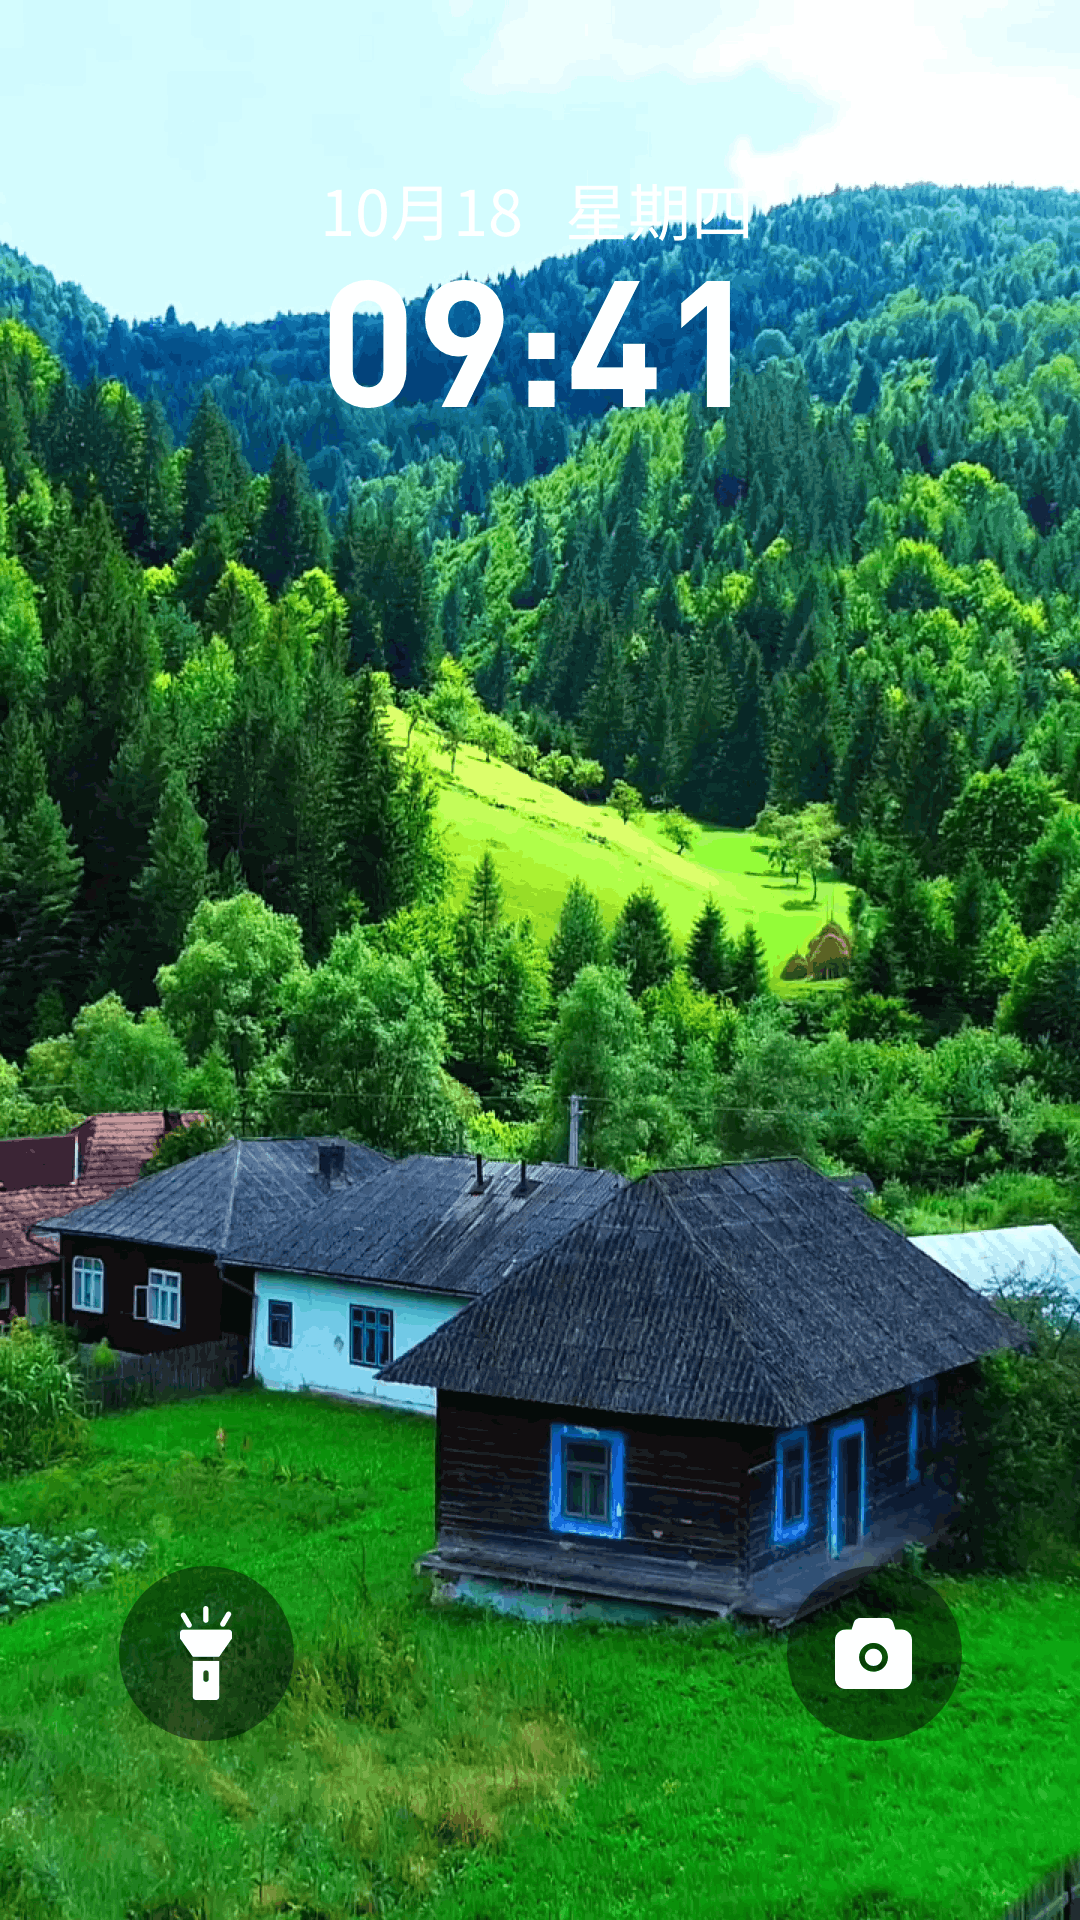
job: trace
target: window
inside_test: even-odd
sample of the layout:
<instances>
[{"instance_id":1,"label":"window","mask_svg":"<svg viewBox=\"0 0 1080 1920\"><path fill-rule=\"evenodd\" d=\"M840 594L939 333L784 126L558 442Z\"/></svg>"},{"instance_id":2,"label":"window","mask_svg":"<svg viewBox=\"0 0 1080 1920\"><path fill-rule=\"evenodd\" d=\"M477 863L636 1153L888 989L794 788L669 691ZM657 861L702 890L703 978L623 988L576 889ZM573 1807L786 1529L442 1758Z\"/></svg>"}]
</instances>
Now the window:
<instances>
[{"instance_id":1,"label":"window","mask_svg":"<svg viewBox=\"0 0 1080 1920\"><path fill-rule=\"evenodd\" d=\"M929 1454L937 1443L937 1398L936 1381L930 1380L918 1384L911 1389L909 1416L908 1484L912 1485L922 1481Z\"/></svg>"},{"instance_id":2,"label":"window","mask_svg":"<svg viewBox=\"0 0 1080 1920\"><path fill-rule=\"evenodd\" d=\"M623 1434L565 1425L552 1425L548 1522L553 1530L621 1538L623 1533L625 1440Z\"/></svg>"},{"instance_id":3,"label":"window","mask_svg":"<svg viewBox=\"0 0 1080 1920\"><path fill-rule=\"evenodd\" d=\"M99 1314L104 1313L103 1263L101 1259L78 1255L72 1259L72 1309Z\"/></svg>"},{"instance_id":4,"label":"window","mask_svg":"<svg viewBox=\"0 0 1080 1920\"><path fill-rule=\"evenodd\" d=\"M7 1309L10 1304L10 1284L8 1278L0 1278L0 1311Z\"/></svg>"},{"instance_id":5,"label":"window","mask_svg":"<svg viewBox=\"0 0 1080 1920\"><path fill-rule=\"evenodd\" d=\"M272 1300L268 1304L268 1344L279 1347L292 1348L292 1303Z\"/></svg>"},{"instance_id":6,"label":"window","mask_svg":"<svg viewBox=\"0 0 1080 1920\"><path fill-rule=\"evenodd\" d=\"M389 1364L393 1357L393 1315L390 1310L354 1305L351 1309L351 1364L380 1368Z\"/></svg>"},{"instance_id":7,"label":"window","mask_svg":"<svg viewBox=\"0 0 1080 1920\"><path fill-rule=\"evenodd\" d=\"M178 1328L181 1324L181 1276L179 1272L149 1269L146 1286L136 1286L134 1290L134 1317L153 1323Z\"/></svg>"},{"instance_id":8,"label":"window","mask_svg":"<svg viewBox=\"0 0 1080 1920\"><path fill-rule=\"evenodd\" d=\"M778 1437L776 1444L775 1500L773 1533L774 1543L785 1543L804 1538L809 1530L809 1450L807 1429L798 1429Z\"/></svg>"}]
</instances>

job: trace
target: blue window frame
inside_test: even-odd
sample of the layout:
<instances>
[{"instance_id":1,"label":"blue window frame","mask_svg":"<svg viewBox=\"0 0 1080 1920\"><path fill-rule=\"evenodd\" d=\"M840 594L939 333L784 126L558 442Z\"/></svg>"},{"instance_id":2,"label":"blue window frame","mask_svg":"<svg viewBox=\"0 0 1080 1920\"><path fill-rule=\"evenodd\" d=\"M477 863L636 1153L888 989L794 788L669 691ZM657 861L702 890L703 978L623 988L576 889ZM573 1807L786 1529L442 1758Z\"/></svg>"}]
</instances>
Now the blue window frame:
<instances>
[{"instance_id":1,"label":"blue window frame","mask_svg":"<svg viewBox=\"0 0 1080 1920\"><path fill-rule=\"evenodd\" d=\"M855 1545L865 1530L866 1506L866 1443L865 1420L859 1418L832 1429L829 1435L829 1474L828 1541L830 1555L837 1558L844 1549Z\"/></svg>"},{"instance_id":2,"label":"blue window frame","mask_svg":"<svg viewBox=\"0 0 1080 1920\"><path fill-rule=\"evenodd\" d=\"M783 1544L804 1538L809 1530L809 1441L807 1429L802 1428L777 1436L773 1533L774 1543Z\"/></svg>"},{"instance_id":3,"label":"blue window frame","mask_svg":"<svg viewBox=\"0 0 1080 1920\"><path fill-rule=\"evenodd\" d=\"M625 1471L625 1436L619 1432L553 1423L551 1430L549 1497L549 1525L553 1531L617 1538L623 1535Z\"/></svg>"},{"instance_id":4,"label":"blue window frame","mask_svg":"<svg viewBox=\"0 0 1080 1920\"><path fill-rule=\"evenodd\" d=\"M908 1485L914 1485L923 1479L928 1454L937 1445L937 1379L929 1379L918 1383L910 1389L908 1459Z\"/></svg>"},{"instance_id":5,"label":"blue window frame","mask_svg":"<svg viewBox=\"0 0 1080 1920\"><path fill-rule=\"evenodd\" d=\"M271 1299L268 1303L268 1344L284 1348L291 1348L292 1341L293 1303Z\"/></svg>"},{"instance_id":6,"label":"blue window frame","mask_svg":"<svg viewBox=\"0 0 1080 1920\"><path fill-rule=\"evenodd\" d=\"M353 1364L380 1368L389 1365L393 1357L393 1316L390 1310L354 1305L351 1309L351 1360Z\"/></svg>"}]
</instances>

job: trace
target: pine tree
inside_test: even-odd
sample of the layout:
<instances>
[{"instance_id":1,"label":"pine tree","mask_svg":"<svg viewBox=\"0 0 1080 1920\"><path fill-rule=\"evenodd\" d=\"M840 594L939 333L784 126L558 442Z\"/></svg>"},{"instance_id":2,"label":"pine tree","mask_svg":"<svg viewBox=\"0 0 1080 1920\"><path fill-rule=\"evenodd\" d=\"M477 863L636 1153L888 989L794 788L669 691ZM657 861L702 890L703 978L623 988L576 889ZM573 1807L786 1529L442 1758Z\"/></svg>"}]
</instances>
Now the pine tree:
<instances>
[{"instance_id":1,"label":"pine tree","mask_svg":"<svg viewBox=\"0 0 1080 1920\"><path fill-rule=\"evenodd\" d=\"M8 837L0 821L0 1054L21 1054L33 1037L34 1010L41 994L52 985L62 991L69 986L75 941L74 910L84 868L55 802L41 795Z\"/></svg>"},{"instance_id":2,"label":"pine tree","mask_svg":"<svg viewBox=\"0 0 1080 1920\"><path fill-rule=\"evenodd\" d=\"M255 567L273 597L278 595L310 568L329 566L330 540L322 503L313 491L305 463L284 439L280 442L270 469L266 503L253 539L252 550Z\"/></svg>"},{"instance_id":3,"label":"pine tree","mask_svg":"<svg viewBox=\"0 0 1080 1920\"><path fill-rule=\"evenodd\" d=\"M580 879L574 878L563 901L559 922L550 944L548 957L552 996L556 999L571 986L578 972L585 965L602 964L606 942L606 935L599 901Z\"/></svg>"},{"instance_id":4,"label":"pine tree","mask_svg":"<svg viewBox=\"0 0 1080 1920\"><path fill-rule=\"evenodd\" d=\"M686 968L690 976L703 991L715 996L728 990L732 977L733 953L727 935L725 920L721 909L710 894L691 932L686 952Z\"/></svg>"},{"instance_id":5,"label":"pine tree","mask_svg":"<svg viewBox=\"0 0 1080 1920\"><path fill-rule=\"evenodd\" d=\"M208 515L224 515L239 531L251 475L234 431L206 389L203 394L188 437L183 518L183 535L190 542Z\"/></svg>"},{"instance_id":6,"label":"pine tree","mask_svg":"<svg viewBox=\"0 0 1080 1920\"><path fill-rule=\"evenodd\" d=\"M458 962L455 1037L461 1059L483 1074L493 1065L494 1001L499 977L497 936L503 915L504 895L490 850L486 850L471 877L466 902L456 922L455 934Z\"/></svg>"},{"instance_id":7,"label":"pine tree","mask_svg":"<svg viewBox=\"0 0 1080 1920\"><path fill-rule=\"evenodd\" d=\"M629 897L618 916L612 935L610 949L611 964L626 970L630 993L636 1000L648 987L661 984L674 970L675 954L666 914L650 889L644 886Z\"/></svg>"},{"instance_id":8,"label":"pine tree","mask_svg":"<svg viewBox=\"0 0 1080 1920\"><path fill-rule=\"evenodd\" d=\"M737 1004L742 1007L749 1005L753 999L766 995L769 991L769 976L764 944L752 921L748 919L735 943L732 955L730 979L730 989Z\"/></svg>"},{"instance_id":9,"label":"pine tree","mask_svg":"<svg viewBox=\"0 0 1080 1920\"><path fill-rule=\"evenodd\" d=\"M193 804L183 772L175 769L168 777L150 837L149 858L132 892L145 912L147 927L158 953L158 964L175 959L183 944L188 922L206 891L208 870L206 825Z\"/></svg>"}]
</instances>

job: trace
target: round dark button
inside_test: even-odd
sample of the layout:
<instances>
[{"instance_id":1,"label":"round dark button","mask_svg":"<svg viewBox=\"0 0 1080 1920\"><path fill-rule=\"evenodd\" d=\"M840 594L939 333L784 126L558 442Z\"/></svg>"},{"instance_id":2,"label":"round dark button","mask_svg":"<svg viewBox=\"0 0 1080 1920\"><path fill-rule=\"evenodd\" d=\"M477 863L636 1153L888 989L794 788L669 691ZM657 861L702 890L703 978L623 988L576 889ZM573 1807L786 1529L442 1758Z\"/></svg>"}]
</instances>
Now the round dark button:
<instances>
[{"instance_id":1,"label":"round dark button","mask_svg":"<svg viewBox=\"0 0 1080 1920\"><path fill-rule=\"evenodd\" d=\"M152 1723L182 1738L197 1740L225 1739L249 1731L277 1707L291 1681L294 1659L292 1631L280 1606L263 1586L236 1570L214 1567L190 1567L167 1576L143 1594L129 1613L120 1635L119 1662L124 1684L135 1705Z\"/></svg>"},{"instance_id":2,"label":"round dark button","mask_svg":"<svg viewBox=\"0 0 1080 1920\"><path fill-rule=\"evenodd\" d=\"M902 1737L928 1724L946 1705L956 1686L962 1666L961 1638L956 1620L939 1591L927 1580L894 1568L885 1568L866 1576L853 1589L850 1575L825 1582L808 1597L788 1630L787 1653L791 1684L805 1708L831 1730L854 1739L887 1740Z\"/></svg>"}]
</instances>

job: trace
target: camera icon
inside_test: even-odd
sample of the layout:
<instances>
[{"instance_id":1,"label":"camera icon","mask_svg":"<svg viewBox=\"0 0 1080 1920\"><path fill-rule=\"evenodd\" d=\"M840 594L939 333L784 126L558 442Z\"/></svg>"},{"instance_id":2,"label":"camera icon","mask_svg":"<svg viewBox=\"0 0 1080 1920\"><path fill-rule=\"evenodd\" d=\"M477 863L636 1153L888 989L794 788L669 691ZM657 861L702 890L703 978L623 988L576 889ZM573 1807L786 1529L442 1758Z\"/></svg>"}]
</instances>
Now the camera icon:
<instances>
[{"instance_id":1,"label":"camera icon","mask_svg":"<svg viewBox=\"0 0 1080 1920\"><path fill-rule=\"evenodd\" d=\"M896 1627L892 1618L857 1618L850 1628L837 1631L834 1643L834 1670L836 1687L845 1690L904 1690L912 1685L912 1636L907 1630Z\"/></svg>"}]
</instances>

